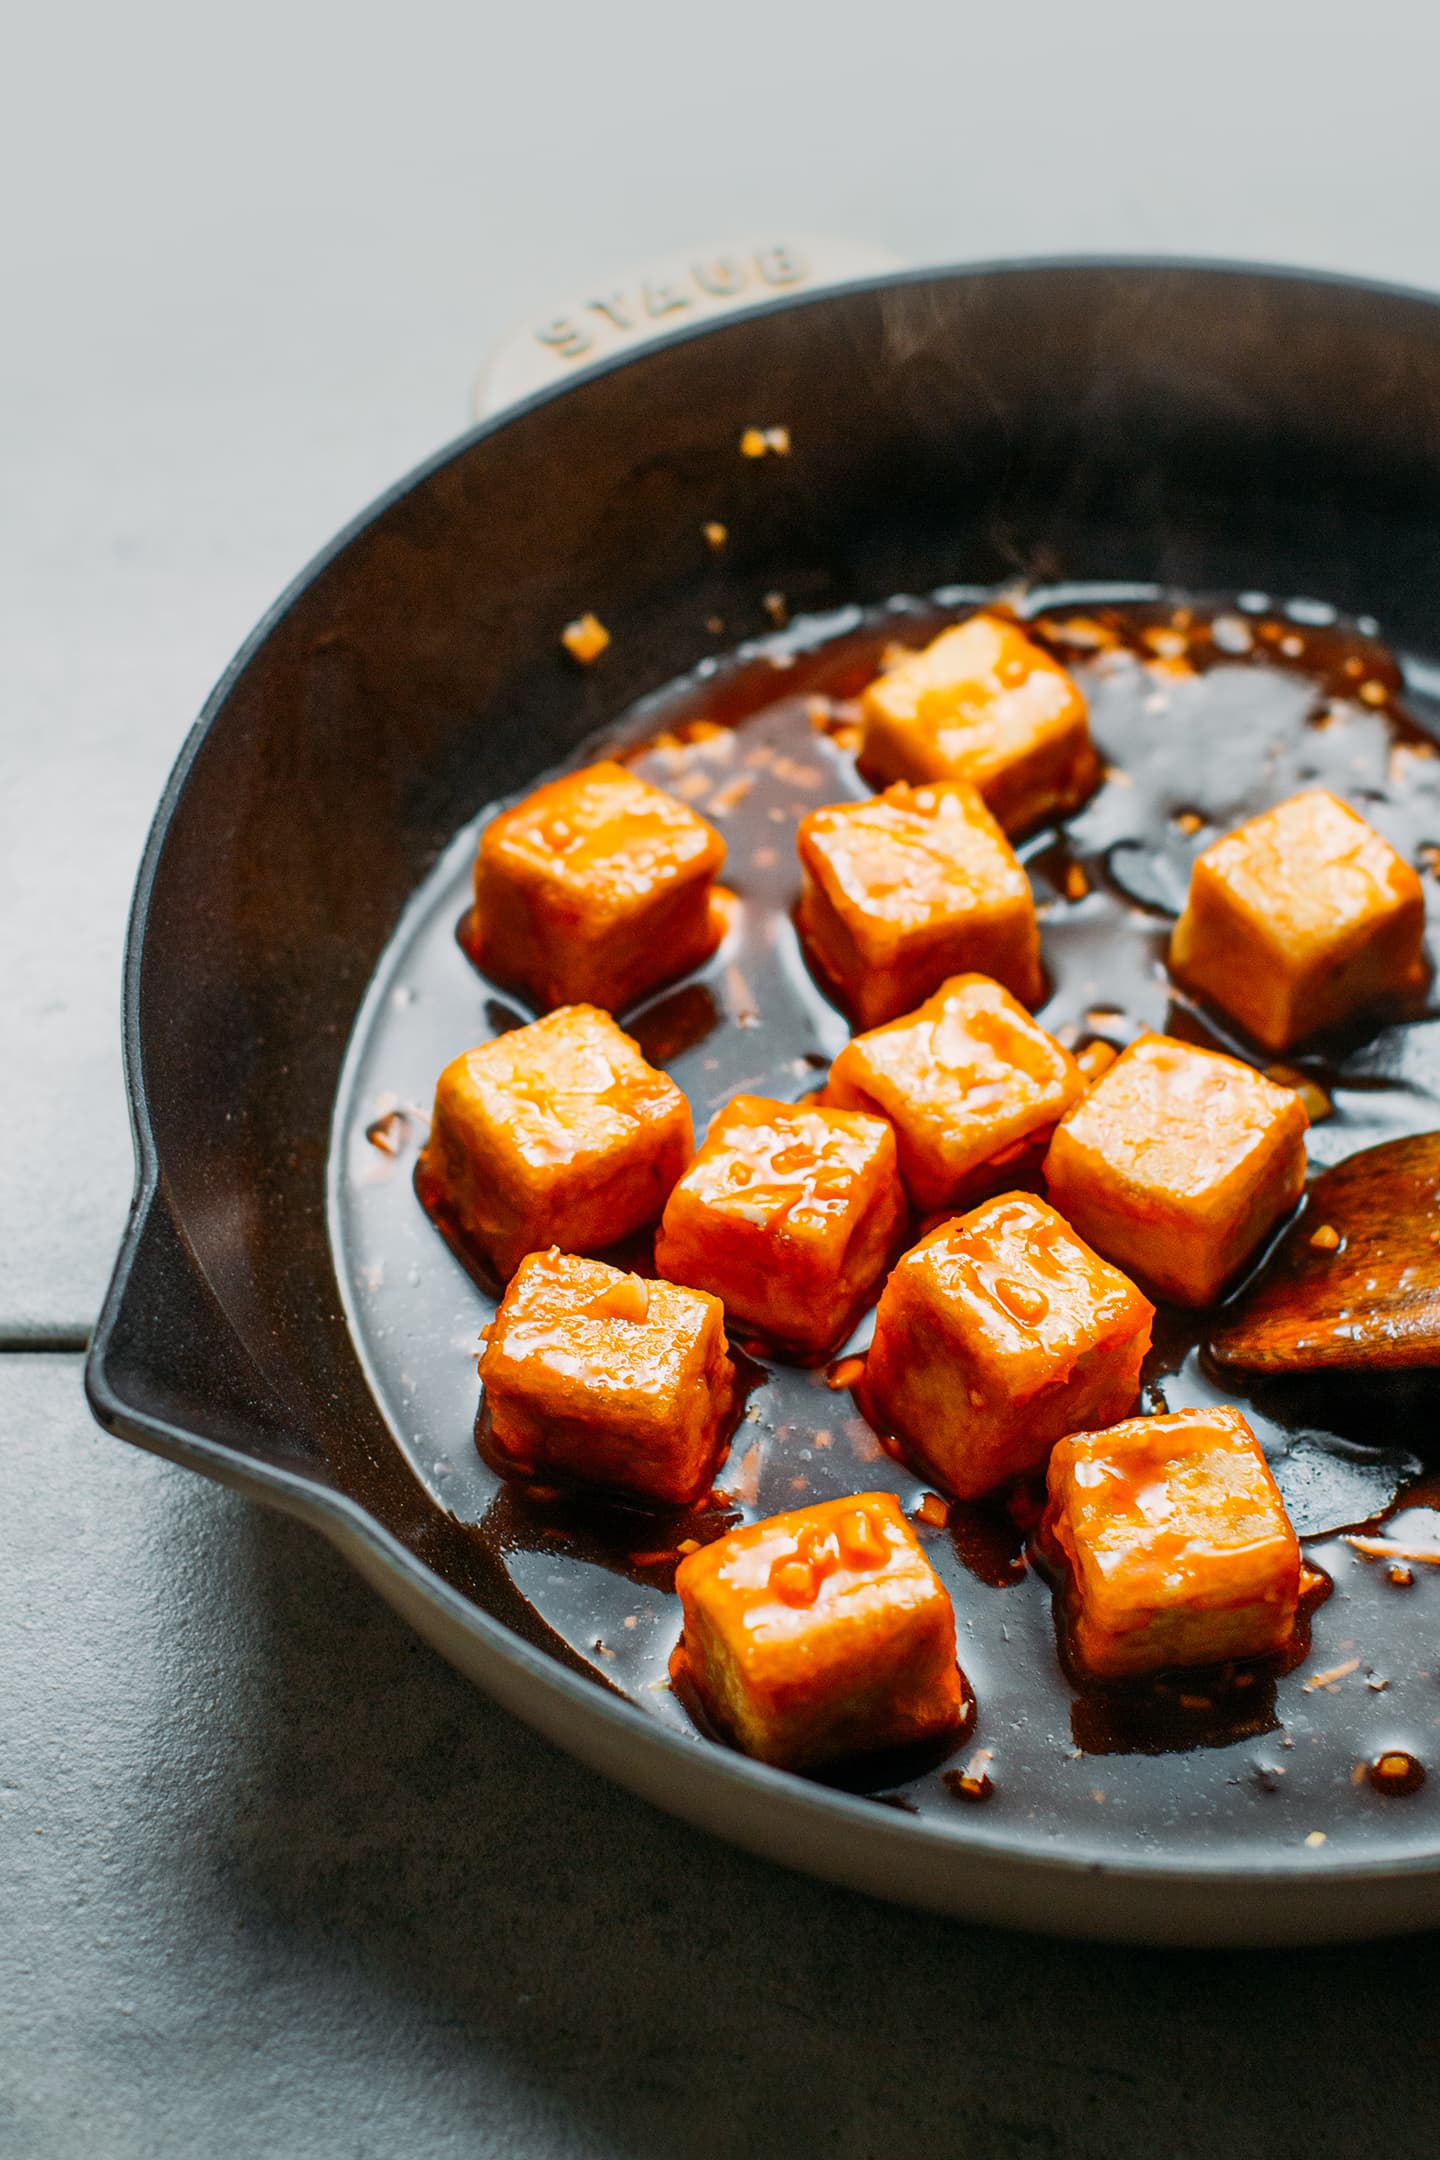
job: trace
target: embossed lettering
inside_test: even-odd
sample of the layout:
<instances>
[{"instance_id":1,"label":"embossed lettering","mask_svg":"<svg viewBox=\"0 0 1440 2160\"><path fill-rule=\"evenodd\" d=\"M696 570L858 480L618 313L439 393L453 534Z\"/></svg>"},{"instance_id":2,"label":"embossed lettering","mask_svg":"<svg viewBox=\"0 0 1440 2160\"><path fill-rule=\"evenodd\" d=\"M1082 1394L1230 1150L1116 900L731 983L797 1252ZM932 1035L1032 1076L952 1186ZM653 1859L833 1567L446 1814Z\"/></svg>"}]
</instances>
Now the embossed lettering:
<instances>
[{"instance_id":1,"label":"embossed lettering","mask_svg":"<svg viewBox=\"0 0 1440 2160\"><path fill-rule=\"evenodd\" d=\"M755 260L761 277L766 283L776 286L787 286L802 281L808 274L808 264L797 251L783 245L758 251Z\"/></svg>"},{"instance_id":2,"label":"embossed lettering","mask_svg":"<svg viewBox=\"0 0 1440 2160\"><path fill-rule=\"evenodd\" d=\"M696 281L705 292L721 297L735 294L743 290L747 277L745 266L733 258L718 258L708 263L697 262L692 267Z\"/></svg>"},{"instance_id":3,"label":"embossed lettering","mask_svg":"<svg viewBox=\"0 0 1440 2160\"><path fill-rule=\"evenodd\" d=\"M634 328L633 317L627 312L623 295L616 293L606 297L592 299L587 303L588 307L602 315L618 329L627 330Z\"/></svg>"},{"instance_id":4,"label":"embossed lettering","mask_svg":"<svg viewBox=\"0 0 1440 2160\"><path fill-rule=\"evenodd\" d=\"M537 340L554 351L561 357L569 359L580 357L590 349L593 341L590 335L580 324L569 318L558 318L536 330Z\"/></svg>"},{"instance_id":5,"label":"embossed lettering","mask_svg":"<svg viewBox=\"0 0 1440 2160\"><path fill-rule=\"evenodd\" d=\"M670 283L658 281L644 284L643 290L646 312L652 318L690 307L693 303L689 296Z\"/></svg>"}]
</instances>

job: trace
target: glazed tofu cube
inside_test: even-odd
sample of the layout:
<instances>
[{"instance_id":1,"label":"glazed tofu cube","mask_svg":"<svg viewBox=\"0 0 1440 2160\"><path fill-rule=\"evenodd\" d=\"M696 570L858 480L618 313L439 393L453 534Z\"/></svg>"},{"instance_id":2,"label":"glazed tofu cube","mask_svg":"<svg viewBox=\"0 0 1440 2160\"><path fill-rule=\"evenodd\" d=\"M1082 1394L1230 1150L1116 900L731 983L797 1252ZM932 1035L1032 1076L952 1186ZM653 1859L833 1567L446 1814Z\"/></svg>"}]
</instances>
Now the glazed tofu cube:
<instances>
[{"instance_id":1,"label":"glazed tofu cube","mask_svg":"<svg viewBox=\"0 0 1440 2160\"><path fill-rule=\"evenodd\" d=\"M1283 1648L1292 1636L1299 1594L1301 1550L1263 1453L1241 1411L1224 1406L1131 1419L1102 1431L1080 1431L1059 1441L1051 1457L1040 1545L1063 1574L1069 1652L1083 1671L1102 1679L1263 1655Z\"/></svg>"},{"instance_id":2,"label":"glazed tofu cube","mask_svg":"<svg viewBox=\"0 0 1440 2160\"><path fill-rule=\"evenodd\" d=\"M1071 676L1014 622L983 612L952 628L870 684L863 695L860 770L873 787L895 782L966 781L977 789L1005 831L1014 834L1074 811L1095 791L1101 768L1090 739L1085 699Z\"/></svg>"},{"instance_id":3,"label":"glazed tofu cube","mask_svg":"<svg viewBox=\"0 0 1440 2160\"><path fill-rule=\"evenodd\" d=\"M655 1222L692 1151L693 1132L688 1103L671 1079L648 1064L637 1046L604 1011L584 1005L567 1007L461 1055L443 1070L437 1085L432 1128L417 1174L422 1196L507 1280L526 1254L553 1246L579 1253L598 1251Z\"/></svg>"},{"instance_id":4,"label":"glazed tofu cube","mask_svg":"<svg viewBox=\"0 0 1440 2160\"><path fill-rule=\"evenodd\" d=\"M1168 1300L1185 1305L1212 1304L1298 1200L1304 1183L1307 1116L1297 1092L1278 1086L1236 1059L1149 1034L1132 1043L1059 1124L1047 1154L1044 1176L1051 1199L1085 1238Z\"/></svg>"},{"instance_id":5,"label":"glazed tofu cube","mask_svg":"<svg viewBox=\"0 0 1440 2160\"><path fill-rule=\"evenodd\" d=\"M864 1378L866 1405L880 1427L896 1435L930 1476L959 1498L970 1499L1044 1463L1053 1444L1066 1433L1119 1419L1134 1407L1142 1361L1150 1343L1153 1307L1128 1278L1091 1250L1047 1203L1031 1195L1007 1193L939 1227L903 1257L882 1292Z\"/></svg>"},{"instance_id":6,"label":"glazed tofu cube","mask_svg":"<svg viewBox=\"0 0 1440 2160\"><path fill-rule=\"evenodd\" d=\"M601 1262L553 1250L531 1254L521 1262L491 1323L480 1365L489 1451L508 1474L598 1488L621 1497L667 1506L689 1506L706 1490L718 1465L733 1408L735 1383L719 1301L702 1292L664 1282L650 1282Z\"/></svg>"},{"instance_id":7,"label":"glazed tofu cube","mask_svg":"<svg viewBox=\"0 0 1440 2160\"><path fill-rule=\"evenodd\" d=\"M898 783L878 798L819 809L801 820L797 841L804 879L797 923L812 963L866 1030L913 1010L951 974L971 971L989 974L1026 1005L1038 1004L1043 990L1035 909L1029 882L1005 837L974 790L960 783L913 788Z\"/></svg>"},{"instance_id":8,"label":"glazed tofu cube","mask_svg":"<svg viewBox=\"0 0 1440 2160\"><path fill-rule=\"evenodd\" d=\"M844 1756L931 1738L957 1729L969 1714L957 1657L952 1601L922 1551L893 1494L864 1493L787 1513L734 1532L688 1555L675 1574L685 1625L677 1672L689 1680L716 1726L748 1754L780 1767L804 1769Z\"/></svg>"},{"instance_id":9,"label":"glazed tofu cube","mask_svg":"<svg viewBox=\"0 0 1440 2160\"><path fill-rule=\"evenodd\" d=\"M847 1335L887 1266L906 1215L893 1131L881 1118L740 1095L718 1114L702 1147L668 1199L656 1245L656 1269L667 1278L708 1290L722 1299L731 1321L749 1325L799 1357L819 1357Z\"/></svg>"},{"instance_id":10,"label":"glazed tofu cube","mask_svg":"<svg viewBox=\"0 0 1440 2160\"><path fill-rule=\"evenodd\" d=\"M1268 1050L1284 1051L1313 1033L1340 1025L1378 1002L1411 992L1425 980L1423 889L1416 873L1364 819L1328 791L1314 790L1292 798L1212 844L1194 863L1186 906L1172 936L1169 968L1178 981L1212 1001Z\"/></svg>"},{"instance_id":11,"label":"glazed tofu cube","mask_svg":"<svg viewBox=\"0 0 1440 2160\"><path fill-rule=\"evenodd\" d=\"M916 1012L853 1038L833 1062L822 1101L886 1117L895 1129L902 1178L914 1207L925 1213L963 1204L1002 1184L1016 1187L1038 1169L1055 1124L1084 1090L1085 1080L1075 1061L1002 986L984 975L955 975Z\"/></svg>"},{"instance_id":12,"label":"glazed tofu cube","mask_svg":"<svg viewBox=\"0 0 1440 2160\"><path fill-rule=\"evenodd\" d=\"M550 782L489 822L482 835L475 868L475 902L468 944L476 963L499 980L523 990L541 1010L569 1002L589 1002L616 1013L706 959L719 943L724 919L715 903L714 880L726 853L719 832L691 808L610 760Z\"/></svg>"}]
</instances>

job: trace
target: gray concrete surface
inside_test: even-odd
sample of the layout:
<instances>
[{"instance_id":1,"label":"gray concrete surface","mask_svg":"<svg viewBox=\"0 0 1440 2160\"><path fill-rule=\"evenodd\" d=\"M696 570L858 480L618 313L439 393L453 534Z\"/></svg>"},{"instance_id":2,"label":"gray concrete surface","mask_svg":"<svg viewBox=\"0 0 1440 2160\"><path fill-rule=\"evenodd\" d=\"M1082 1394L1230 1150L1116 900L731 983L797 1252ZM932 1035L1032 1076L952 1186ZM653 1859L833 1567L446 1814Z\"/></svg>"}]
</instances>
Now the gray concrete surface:
<instances>
[{"instance_id":1,"label":"gray concrete surface","mask_svg":"<svg viewBox=\"0 0 1440 2160\"><path fill-rule=\"evenodd\" d=\"M1436 1963L1429 1943L1282 1959L1135 1956L985 1936L848 1898L716 1847L595 1781L469 1692L302 1532L102 1438L86 1421L75 1356L106 1278L130 1185L116 1017L123 915L149 811L190 717L255 616L337 523L464 423L471 376L512 319L649 255L719 240L830 230L925 260L1094 248L1299 260L1440 285L1440 141L1431 122L1440 20L1427 5L1216 1L1200 13L1127 0L1017 10L926 4L520 9L265 0L232 12L151 0L118 11L81 0L10 23L0 79L0 1002L7 1139L0 1171L0 2157L222 2155L675 2154L1316 2155L1427 2141L1435 2104Z\"/></svg>"}]
</instances>

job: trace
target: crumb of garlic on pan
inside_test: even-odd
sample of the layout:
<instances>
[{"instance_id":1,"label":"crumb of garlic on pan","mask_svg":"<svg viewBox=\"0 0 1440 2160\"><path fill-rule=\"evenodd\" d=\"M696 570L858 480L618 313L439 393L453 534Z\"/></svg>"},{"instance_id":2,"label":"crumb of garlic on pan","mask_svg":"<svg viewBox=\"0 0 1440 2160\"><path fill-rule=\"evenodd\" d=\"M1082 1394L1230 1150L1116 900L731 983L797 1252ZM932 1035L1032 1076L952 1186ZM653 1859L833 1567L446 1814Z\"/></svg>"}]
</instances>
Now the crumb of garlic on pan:
<instances>
[{"instance_id":1,"label":"crumb of garlic on pan","mask_svg":"<svg viewBox=\"0 0 1440 2160\"><path fill-rule=\"evenodd\" d=\"M610 633L592 612L588 612L567 624L561 634L561 642L576 661L585 666L592 664L611 643Z\"/></svg>"},{"instance_id":2,"label":"crumb of garlic on pan","mask_svg":"<svg viewBox=\"0 0 1440 2160\"><path fill-rule=\"evenodd\" d=\"M709 520L701 527L707 544L712 551L718 552L724 548L728 539L728 528L719 520Z\"/></svg>"},{"instance_id":3,"label":"crumb of garlic on pan","mask_svg":"<svg viewBox=\"0 0 1440 2160\"><path fill-rule=\"evenodd\" d=\"M762 458L769 454L780 456L789 455L791 448L791 433L786 425L764 427L750 426L743 431L739 445L742 456L753 459Z\"/></svg>"}]
</instances>

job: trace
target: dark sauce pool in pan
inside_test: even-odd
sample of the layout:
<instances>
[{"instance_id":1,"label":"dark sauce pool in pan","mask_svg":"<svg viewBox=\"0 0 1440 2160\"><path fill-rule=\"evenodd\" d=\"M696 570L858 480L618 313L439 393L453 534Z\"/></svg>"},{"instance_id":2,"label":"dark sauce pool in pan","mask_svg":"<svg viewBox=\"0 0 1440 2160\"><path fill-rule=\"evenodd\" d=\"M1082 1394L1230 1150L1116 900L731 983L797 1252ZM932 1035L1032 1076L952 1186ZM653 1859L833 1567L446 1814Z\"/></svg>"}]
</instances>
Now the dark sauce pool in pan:
<instances>
[{"instance_id":1,"label":"dark sauce pool in pan","mask_svg":"<svg viewBox=\"0 0 1440 2160\"><path fill-rule=\"evenodd\" d=\"M751 1343L746 1407L710 1503L684 1517L625 1512L503 1485L476 1452L476 1351L495 1301L422 1211L411 1181L437 1073L453 1055L533 1016L516 994L479 976L460 947L476 834L496 804L455 840L405 913L358 1016L337 1105L330 1173L335 1262L357 1348L397 1444L435 1505L483 1540L546 1635L604 1683L705 1746L667 1680L680 1620L672 1582L678 1545L809 1501L871 1487L896 1491L952 1595L975 1713L949 1756L851 1765L834 1780L935 1820L1018 1813L1040 1844L1081 1834L1090 1848L1365 1852L1382 1832L1393 1854L1397 1811L1417 1852L1433 1839L1436 1782L1371 1778L1381 1755L1428 1758L1440 1692L1440 1568L1363 1556L1340 1534L1368 1525L1419 1549L1440 1548L1439 1376L1238 1385L1206 1367L1203 1318L1162 1307L1140 1401L1150 1410L1226 1400L1244 1407L1269 1455L1316 1574L1292 1657L1115 1691L1077 1686L1059 1656L1050 1588L1026 1554L1027 1495L945 1510L884 1448L835 1372L782 1365ZM1440 922L1440 669L1391 657L1370 624L1342 623L1322 604L1073 586L1006 597L1082 681L1108 777L1079 815L1020 844L1038 899L1050 995L1039 1016L1069 1043L1123 1042L1151 1026L1244 1055L1329 1108L1309 1134L1317 1169L1379 1140L1440 1125L1440 1006L1393 1016L1297 1056L1286 1072L1169 986L1163 954L1194 855L1219 832L1308 785L1327 785L1349 800L1425 873L1434 954ZM853 766L853 700L892 641L916 646L989 594L958 590L792 625L648 699L570 761L617 753L718 822L730 847L724 877L743 902L726 943L706 967L623 1016L625 1025L688 1093L698 1132L736 1091L796 1099L817 1086L849 1026L809 976L789 917L798 886L794 825L812 806L869 793ZM868 1318L844 1350L864 1351Z\"/></svg>"}]
</instances>

